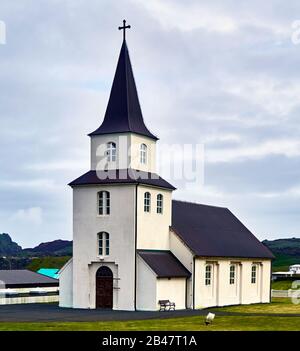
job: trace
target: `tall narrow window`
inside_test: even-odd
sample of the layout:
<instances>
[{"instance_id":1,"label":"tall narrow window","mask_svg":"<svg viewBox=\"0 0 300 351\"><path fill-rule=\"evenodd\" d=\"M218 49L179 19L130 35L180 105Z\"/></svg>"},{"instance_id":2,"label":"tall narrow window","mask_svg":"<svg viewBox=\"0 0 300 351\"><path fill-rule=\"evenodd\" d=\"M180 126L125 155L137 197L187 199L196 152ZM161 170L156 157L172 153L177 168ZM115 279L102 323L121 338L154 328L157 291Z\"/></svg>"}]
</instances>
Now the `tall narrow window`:
<instances>
[{"instance_id":1,"label":"tall narrow window","mask_svg":"<svg viewBox=\"0 0 300 351\"><path fill-rule=\"evenodd\" d=\"M229 281L231 285L234 284L235 284L235 277L236 269L235 265L231 265L230 268L230 274Z\"/></svg>"},{"instance_id":2,"label":"tall narrow window","mask_svg":"<svg viewBox=\"0 0 300 351\"><path fill-rule=\"evenodd\" d=\"M151 194L149 192L145 192L144 197L144 212L150 212L151 204Z\"/></svg>"},{"instance_id":3,"label":"tall narrow window","mask_svg":"<svg viewBox=\"0 0 300 351\"><path fill-rule=\"evenodd\" d=\"M146 164L147 162L147 145L145 144L141 144L140 149L140 161L142 164Z\"/></svg>"},{"instance_id":4,"label":"tall narrow window","mask_svg":"<svg viewBox=\"0 0 300 351\"><path fill-rule=\"evenodd\" d=\"M100 232L98 235L98 246L99 252L98 250L99 256L104 256L104 255L108 256L110 251L109 238L109 234L105 232Z\"/></svg>"},{"instance_id":5,"label":"tall narrow window","mask_svg":"<svg viewBox=\"0 0 300 351\"><path fill-rule=\"evenodd\" d=\"M98 214L101 215L109 215L110 213L110 193L107 191L100 191L98 194Z\"/></svg>"},{"instance_id":6,"label":"tall narrow window","mask_svg":"<svg viewBox=\"0 0 300 351\"><path fill-rule=\"evenodd\" d=\"M116 144L113 142L109 142L108 144L107 142L107 147L106 151L107 161L110 162L115 162L116 160Z\"/></svg>"},{"instance_id":7,"label":"tall narrow window","mask_svg":"<svg viewBox=\"0 0 300 351\"><path fill-rule=\"evenodd\" d=\"M103 256L103 241L104 233L102 232L98 234L98 246L99 252L98 252L100 256Z\"/></svg>"},{"instance_id":8,"label":"tall narrow window","mask_svg":"<svg viewBox=\"0 0 300 351\"><path fill-rule=\"evenodd\" d=\"M257 274L257 267L256 265L252 265L251 272L251 282L252 284L256 284Z\"/></svg>"},{"instance_id":9,"label":"tall narrow window","mask_svg":"<svg viewBox=\"0 0 300 351\"><path fill-rule=\"evenodd\" d=\"M158 194L157 197L157 213L162 214L163 212L163 196L162 194Z\"/></svg>"},{"instance_id":10,"label":"tall narrow window","mask_svg":"<svg viewBox=\"0 0 300 351\"><path fill-rule=\"evenodd\" d=\"M105 253L108 257L110 251L109 240L109 235L110 234L106 233L105 244Z\"/></svg>"},{"instance_id":11,"label":"tall narrow window","mask_svg":"<svg viewBox=\"0 0 300 351\"><path fill-rule=\"evenodd\" d=\"M211 265L207 265L205 268L205 285L207 286L211 285L212 277L212 267Z\"/></svg>"}]
</instances>

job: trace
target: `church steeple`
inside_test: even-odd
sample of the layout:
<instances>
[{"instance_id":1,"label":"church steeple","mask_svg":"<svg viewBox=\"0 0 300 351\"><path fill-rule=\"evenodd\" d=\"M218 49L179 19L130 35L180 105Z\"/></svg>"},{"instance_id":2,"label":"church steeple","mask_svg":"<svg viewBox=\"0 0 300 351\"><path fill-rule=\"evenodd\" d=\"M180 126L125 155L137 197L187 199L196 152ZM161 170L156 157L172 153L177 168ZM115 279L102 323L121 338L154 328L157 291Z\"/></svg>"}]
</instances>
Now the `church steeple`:
<instances>
[{"instance_id":1,"label":"church steeple","mask_svg":"<svg viewBox=\"0 0 300 351\"><path fill-rule=\"evenodd\" d=\"M118 27L124 30L123 37L123 41L114 78L108 104L103 122L99 128L90 134L90 136L117 133L131 132L152 138L152 139L157 140L158 138L149 131L144 122L141 109L131 64L125 36L125 29L129 27L124 25L124 27Z\"/></svg>"}]
</instances>

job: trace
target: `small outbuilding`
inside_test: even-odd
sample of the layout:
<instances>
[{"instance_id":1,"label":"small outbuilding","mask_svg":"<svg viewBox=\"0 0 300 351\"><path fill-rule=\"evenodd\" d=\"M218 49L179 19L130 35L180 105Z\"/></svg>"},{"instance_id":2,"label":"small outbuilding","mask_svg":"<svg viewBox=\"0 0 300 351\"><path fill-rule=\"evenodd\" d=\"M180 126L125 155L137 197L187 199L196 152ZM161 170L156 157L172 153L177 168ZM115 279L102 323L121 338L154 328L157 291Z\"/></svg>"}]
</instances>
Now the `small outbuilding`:
<instances>
[{"instance_id":1,"label":"small outbuilding","mask_svg":"<svg viewBox=\"0 0 300 351\"><path fill-rule=\"evenodd\" d=\"M59 269L55 268L41 268L36 272L38 273L54 279L59 279Z\"/></svg>"},{"instance_id":2,"label":"small outbuilding","mask_svg":"<svg viewBox=\"0 0 300 351\"><path fill-rule=\"evenodd\" d=\"M31 303L54 302L58 301L59 295L59 280L48 277L44 275L27 270L0 270L0 304L16 304Z\"/></svg>"}]
</instances>

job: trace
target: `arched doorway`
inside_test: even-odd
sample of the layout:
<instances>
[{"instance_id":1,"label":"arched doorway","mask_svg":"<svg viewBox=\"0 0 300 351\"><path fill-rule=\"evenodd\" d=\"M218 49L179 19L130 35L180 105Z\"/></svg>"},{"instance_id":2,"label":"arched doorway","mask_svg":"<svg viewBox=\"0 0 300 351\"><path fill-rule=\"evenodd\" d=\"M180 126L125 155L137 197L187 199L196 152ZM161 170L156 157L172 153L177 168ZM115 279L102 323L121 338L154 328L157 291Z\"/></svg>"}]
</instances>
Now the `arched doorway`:
<instances>
[{"instance_id":1,"label":"arched doorway","mask_svg":"<svg viewBox=\"0 0 300 351\"><path fill-rule=\"evenodd\" d=\"M110 268L106 266L102 266L97 270L96 275L96 308L108 308L112 309L113 305L113 274Z\"/></svg>"}]
</instances>

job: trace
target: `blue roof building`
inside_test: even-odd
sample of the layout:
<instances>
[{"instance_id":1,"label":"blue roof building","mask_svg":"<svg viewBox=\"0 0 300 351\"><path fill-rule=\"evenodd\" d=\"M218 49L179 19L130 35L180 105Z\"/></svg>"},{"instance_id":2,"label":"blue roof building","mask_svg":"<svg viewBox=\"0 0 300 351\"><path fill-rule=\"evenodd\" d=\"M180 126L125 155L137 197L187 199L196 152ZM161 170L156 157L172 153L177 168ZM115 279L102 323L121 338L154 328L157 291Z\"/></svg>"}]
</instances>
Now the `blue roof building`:
<instances>
[{"instance_id":1,"label":"blue roof building","mask_svg":"<svg viewBox=\"0 0 300 351\"><path fill-rule=\"evenodd\" d=\"M42 268L37 271L37 273L38 273L42 275L50 277L50 278L59 279L59 273L58 275L59 269L53 268Z\"/></svg>"}]
</instances>

